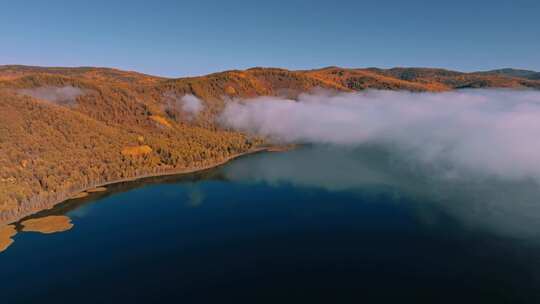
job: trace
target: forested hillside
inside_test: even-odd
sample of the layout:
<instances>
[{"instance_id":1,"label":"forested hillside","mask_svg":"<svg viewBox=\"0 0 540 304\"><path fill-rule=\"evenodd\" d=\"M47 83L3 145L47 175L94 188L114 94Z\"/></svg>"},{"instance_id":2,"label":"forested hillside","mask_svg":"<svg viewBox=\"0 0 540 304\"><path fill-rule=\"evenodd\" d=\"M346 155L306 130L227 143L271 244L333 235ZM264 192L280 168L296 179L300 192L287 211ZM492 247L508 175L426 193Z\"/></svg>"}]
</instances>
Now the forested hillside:
<instances>
[{"instance_id":1,"label":"forested hillside","mask_svg":"<svg viewBox=\"0 0 540 304\"><path fill-rule=\"evenodd\" d=\"M199 168L222 162L232 156L249 151L263 144L262 139L220 128L214 121L227 99L282 95L291 98L319 88L336 91L348 92L366 89L379 89L419 91L443 91L461 88L496 87L513 88L540 88L540 81L501 73L463 73L438 69L409 68L381 69L347 69L332 67L317 70L297 71L269 68L255 68L243 71L229 71L198 77L171 79L106 68L50 68L19 66L0 66L0 223L8 223L36 211L49 207L87 188L113 181Z\"/></svg>"}]
</instances>

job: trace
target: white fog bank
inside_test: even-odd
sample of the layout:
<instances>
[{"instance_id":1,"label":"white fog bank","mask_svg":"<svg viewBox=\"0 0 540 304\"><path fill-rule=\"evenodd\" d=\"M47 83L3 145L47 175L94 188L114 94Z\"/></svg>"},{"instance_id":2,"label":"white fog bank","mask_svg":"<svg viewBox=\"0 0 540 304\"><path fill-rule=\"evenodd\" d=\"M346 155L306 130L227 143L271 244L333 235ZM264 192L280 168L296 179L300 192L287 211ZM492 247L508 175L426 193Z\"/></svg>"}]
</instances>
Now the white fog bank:
<instances>
[{"instance_id":1,"label":"white fog bank","mask_svg":"<svg viewBox=\"0 0 540 304\"><path fill-rule=\"evenodd\" d=\"M266 97L228 102L219 120L226 127L272 138L282 142L325 144L345 146L375 145L384 147L416 162L437 166L451 167L470 172L494 175L505 178L534 178L540 181L540 91L480 90L465 90L443 93L416 93L385 91L372 91L342 94L305 94L294 100Z\"/></svg>"}]
</instances>

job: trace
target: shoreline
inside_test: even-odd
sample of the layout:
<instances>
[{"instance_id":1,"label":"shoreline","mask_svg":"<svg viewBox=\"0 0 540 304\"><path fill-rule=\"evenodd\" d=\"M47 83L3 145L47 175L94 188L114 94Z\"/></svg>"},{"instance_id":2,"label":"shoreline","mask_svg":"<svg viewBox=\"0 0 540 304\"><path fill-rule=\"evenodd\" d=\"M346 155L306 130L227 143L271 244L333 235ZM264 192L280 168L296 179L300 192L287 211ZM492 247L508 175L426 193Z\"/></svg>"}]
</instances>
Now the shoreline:
<instances>
[{"instance_id":1,"label":"shoreline","mask_svg":"<svg viewBox=\"0 0 540 304\"><path fill-rule=\"evenodd\" d=\"M66 194L61 198L45 204L44 208L33 208L23 211L18 214L0 220L0 226L14 224L26 218L42 211L52 209L57 205L72 199L76 200L75 196L90 189L98 187L103 187L115 184L134 181L146 178L153 177L179 175L190 174L215 168L241 157L262 152L279 152L280 147L267 146L253 149L240 153L235 154L228 157L223 160L205 166L194 168L175 169L168 171L153 173L143 174L131 177L100 183L96 183Z\"/></svg>"}]
</instances>

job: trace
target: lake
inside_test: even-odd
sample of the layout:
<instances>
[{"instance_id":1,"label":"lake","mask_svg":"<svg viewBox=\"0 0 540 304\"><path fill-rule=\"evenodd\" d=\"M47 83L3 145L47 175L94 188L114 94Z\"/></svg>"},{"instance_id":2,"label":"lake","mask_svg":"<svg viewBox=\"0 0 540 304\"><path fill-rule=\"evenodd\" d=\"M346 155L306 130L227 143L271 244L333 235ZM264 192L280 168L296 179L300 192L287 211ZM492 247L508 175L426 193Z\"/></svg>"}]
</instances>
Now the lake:
<instances>
[{"instance_id":1,"label":"lake","mask_svg":"<svg viewBox=\"0 0 540 304\"><path fill-rule=\"evenodd\" d=\"M327 147L304 147L293 151L278 153L259 153L241 158L219 168L184 176L159 177L109 186L107 192L95 193L84 199L69 201L31 217L68 216L72 225L56 233L25 232L19 222L13 244L0 254L1 303L128 303L133 302L224 303L344 303L376 302L453 303L459 302L494 303L532 303L540 301L540 187L532 180L510 181L442 168L419 165L373 147L342 149Z\"/></svg>"}]
</instances>

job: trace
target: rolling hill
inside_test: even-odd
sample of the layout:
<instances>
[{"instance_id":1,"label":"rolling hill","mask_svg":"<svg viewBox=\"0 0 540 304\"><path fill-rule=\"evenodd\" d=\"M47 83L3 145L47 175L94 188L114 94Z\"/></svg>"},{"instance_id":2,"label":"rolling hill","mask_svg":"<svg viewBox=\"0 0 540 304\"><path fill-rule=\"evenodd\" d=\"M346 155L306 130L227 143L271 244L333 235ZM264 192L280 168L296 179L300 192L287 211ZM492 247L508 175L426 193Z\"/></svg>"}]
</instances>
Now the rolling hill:
<instances>
[{"instance_id":1,"label":"rolling hill","mask_svg":"<svg viewBox=\"0 0 540 304\"><path fill-rule=\"evenodd\" d=\"M499 75L503 76L512 77L523 78L533 80L540 80L540 72L533 71L529 70L514 69L510 68L506 68L504 69L498 69L484 72L480 72L481 74L488 75Z\"/></svg>"},{"instance_id":2,"label":"rolling hill","mask_svg":"<svg viewBox=\"0 0 540 304\"><path fill-rule=\"evenodd\" d=\"M403 90L418 92L438 92L464 88L495 88L540 89L540 82L532 71L500 70L487 72L465 73L440 69L419 68L365 69L348 69L336 67L297 71L273 68L256 68L221 72L204 76L173 79L114 69L86 67L74 68L51 68L10 65L0 67L0 224L12 222L37 211L48 208L86 189L111 182L151 175L179 172L212 166L239 154L255 149L265 143L263 139L221 128L213 121L223 108L226 99L262 96L284 96L295 99L299 94L321 88L341 92L351 92L368 89ZM193 95L192 99L202 103L202 110L194 112L181 106L180 100L187 95Z\"/></svg>"}]
</instances>

